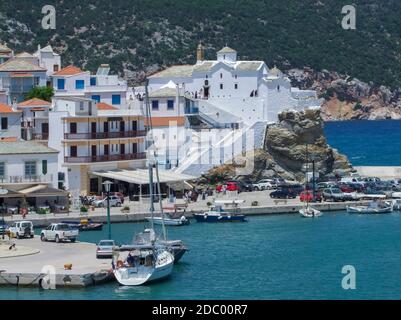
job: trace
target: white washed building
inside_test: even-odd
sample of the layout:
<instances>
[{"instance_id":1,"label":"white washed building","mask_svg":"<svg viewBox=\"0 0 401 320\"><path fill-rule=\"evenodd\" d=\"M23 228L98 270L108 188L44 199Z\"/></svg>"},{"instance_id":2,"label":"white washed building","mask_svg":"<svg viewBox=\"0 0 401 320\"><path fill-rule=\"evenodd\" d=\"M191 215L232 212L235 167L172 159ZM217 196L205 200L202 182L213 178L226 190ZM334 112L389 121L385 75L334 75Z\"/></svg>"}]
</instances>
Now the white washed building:
<instances>
[{"instance_id":1,"label":"white washed building","mask_svg":"<svg viewBox=\"0 0 401 320\"><path fill-rule=\"evenodd\" d=\"M119 109L104 103L98 103L92 99L72 97L59 97L53 99L53 110L49 112L49 146L60 151L58 160L59 166L59 171L63 173L65 187L76 195L102 191L100 178L91 174L96 171L105 170L137 168L144 167L146 162L144 121L143 116L128 109Z\"/></svg>"},{"instance_id":2,"label":"white washed building","mask_svg":"<svg viewBox=\"0 0 401 320\"><path fill-rule=\"evenodd\" d=\"M6 141L4 140L13 141L21 139L21 122L22 112L14 109L10 106L6 104L0 103L0 141Z\"/></svg>"}]
</instances>

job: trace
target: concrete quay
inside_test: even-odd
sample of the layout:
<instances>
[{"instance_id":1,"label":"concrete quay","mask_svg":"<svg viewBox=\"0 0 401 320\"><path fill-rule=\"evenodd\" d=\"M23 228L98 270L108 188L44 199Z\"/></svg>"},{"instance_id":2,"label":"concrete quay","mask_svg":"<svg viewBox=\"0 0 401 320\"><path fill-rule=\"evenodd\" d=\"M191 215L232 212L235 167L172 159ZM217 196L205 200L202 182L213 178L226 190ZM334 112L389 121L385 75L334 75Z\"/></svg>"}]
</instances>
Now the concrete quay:
<instances>
[{"instance_id":1,"label":"concrete quay","mask_svg":"<svg viewBox=\"0 0 401 320\"><path fill-rule=\"evenodd\" d=\"M114 276L111 271L111 259L96 259L96 245L82 242L70 243L40 242L40 237L36 236L32 239L13 239L12 241L15 245L15 250L9 250L9 257L4 254L0 257L0 285L25 286L34 286L45 287L48 279L54 279L54 283L56 287L84 287L98 284L114 280ZM4 252L8 250L9 244L3 244L0 244L0 252ZM23 253L29 248L35 252L27 256ZM71 270L64 270L64 264L72 264Z\"/></svg>"},{"instance_id":2,"label":"concrete quay","mask_svg":"<svg viewBox=\"0 0 401 320\"><path fill-rule=\"evenodd\" d=\"M188 204L185 215L190 218L193 214L203 212L208 210L208 203L212 203L216 199L222 199L226 200L233 199L242 199L246 202L240 206L241 212L249 216L256 215L283 214L296 213L303 207L303 203L298 199L276 200L269 197L270 191L257 191L253 192L244 192L239 194L227 192L227 194L210 197L204 200L199 197L197 202L192 202ZM107 222L107 210L104 208L98 208L85 214L75 211L73 211L68 214L50 214L44 215L32 214L28 214L25 219L32 221L35 227L43 227L47 226L51 223L60 222L64 220L76 220L88 218L98 222ZM149 216L149 204L145 202L142 203L125 201L124 205L129 207L130 211L126 213L122 212L120 208L111 208L111 223L137 222L146 221L145 217ZM327 212L345 210L347 205L366 204L366 201L353 201L349 202L330 202L314 203L313 205L316 209ZM23 219L19 215L17 216L11 216L4 218L8 223ZM160 212L158 203L155 203L156 214ZM167 207L169 204L165 200L162 207ZM251 206L254 201L258 202L258 206Z\"/></svg>"}]
</instances>

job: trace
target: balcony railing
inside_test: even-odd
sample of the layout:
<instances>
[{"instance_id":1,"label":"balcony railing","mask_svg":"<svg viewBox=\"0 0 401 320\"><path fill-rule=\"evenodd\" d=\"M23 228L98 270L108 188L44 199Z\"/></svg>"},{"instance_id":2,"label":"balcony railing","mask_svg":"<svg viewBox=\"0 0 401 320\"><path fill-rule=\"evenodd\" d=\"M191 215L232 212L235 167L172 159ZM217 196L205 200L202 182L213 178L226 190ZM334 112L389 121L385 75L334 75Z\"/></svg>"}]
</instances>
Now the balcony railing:
<instances>
[{"instance_id":1,"label":"balcony railing","mask_svg":"<svg viewBox=\"0 0 401 320\"><path fill-rule=\"evenodd\" d=\"M79 133L65 133L64 135L64 139L73 140L79 140L84 139L82 140L95 139L101 139L122 138L126 138L135 137L146 136L146 131L144 130L139 130L135 131L130 131L108 132L101 132Z\"/></svg>"},{"instance_id":2,"label":"balcony railing","mask_svg":"<svg viewBox=\"0 0 401 320\"><path fill-rule=\"evenodd\" d=\"M53 182L53 176L54 175L51 174L47 175L32 175L26 176L22 175L10 176L0 176L0 183L6 184L10 183L49 183Z\"/></svg>"},{"instance_id":3,"label":"balcony railing","mask_svg":"<svg viewBox=\"0 0 401 320\"><path fill-rule=\"evenodd\" d=\"M91 163L104 162L119 161L134 160L138 160L145 159L146 157L146 153L142 152L144 153L126 154L102 155L98 156L85 156L69 157L65 157L65 163Z\"/></svg>"}]
</instances>

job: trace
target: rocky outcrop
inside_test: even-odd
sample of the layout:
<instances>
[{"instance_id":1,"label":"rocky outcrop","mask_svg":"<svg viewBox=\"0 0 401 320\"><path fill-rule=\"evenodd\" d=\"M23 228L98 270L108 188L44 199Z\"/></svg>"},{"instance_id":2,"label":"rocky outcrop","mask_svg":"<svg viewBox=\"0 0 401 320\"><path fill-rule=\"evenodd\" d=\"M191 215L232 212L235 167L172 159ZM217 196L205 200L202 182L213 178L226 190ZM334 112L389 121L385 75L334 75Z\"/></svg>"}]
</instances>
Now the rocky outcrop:
<instances>
[{"instance_id":1,"label":"rocky outcrop","mask_svg":"<svg viewBox=\"0 0 401 320\"><path fill-rule=\"evenodd\" d=\"M338 120L364 120L401 119L401 89L392 90L385 86L376 86L372 83L366 83L357 79L324 70L319 73L309 68L303 69L292 69L287 72L293 85L305 89L312 89L317 91L319 97L324 98L324 102L321 109L321 116L325 121Z\"/></svg>"},{"instance_id":2,"label":"rocky outcrop","mask_svg":"<svg viewBox=\"0 0 401 320\"><path fill-rule=\"evenodd\" d=\"M265 144L263 149L257 150L244 156L236 157L234 162L238 167L250 161L253 161L254 167L251 176L254 179L280 177L291 180L296 180L300 181L304 180L306 171L305 164L313 158L315 162L315 167L320 177L334 177L343 176L349 174L353 169L347 158L339 153L336 149L331 148L327 143L323 129L324 124L320 114L320 110L307 110L302 112L290 111L286 111L279 114L279 122L273 125L269 125L266 131ZM216 181L235 178L235 175L240 171L235 169L234 165L224 165L210 171L207 175L208 179Z\"/></svg>"}]
</instances>

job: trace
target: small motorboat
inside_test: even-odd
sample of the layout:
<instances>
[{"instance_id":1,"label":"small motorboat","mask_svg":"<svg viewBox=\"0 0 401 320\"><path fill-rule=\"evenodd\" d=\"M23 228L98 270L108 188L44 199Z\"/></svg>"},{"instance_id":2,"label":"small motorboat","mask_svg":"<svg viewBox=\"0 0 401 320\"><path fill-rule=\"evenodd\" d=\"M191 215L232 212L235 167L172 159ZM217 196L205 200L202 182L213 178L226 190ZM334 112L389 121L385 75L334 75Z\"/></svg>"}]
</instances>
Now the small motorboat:
<instances>
[{"instance_id":1,"label":"small motorboat","mask_svg":"<svg viewBox=\"0 0 401 320\"><path fill-rule=\"evenodd\" d=\"M366 206L347 206L347 213L366 214L382 214L389 213L393 212L393 203L372 201Z\"/></svg>"},{"instance_id":2,"label":"small motorboat","mask_svg":"<svg viewBox=\"0 0 401 320\"><path fill-rule=\"evenodd\" d=\"M246 216L240 213L238 208L239 204L246 202L243 200L215 200L214 204L209 211L202 213L194 214L194 218L195 218L197 222L246 222ZM233 211L226 211L223 207L223 205L228 206L233 206Z\"/></svg>"},{"instance_id":3,"label":"small motorboat","mask_svg":"<svg viewBox=\"0 0 401 320\"><path fill-rule=\"evenodd\" d=\"M103 224L101 223L94 222L90 219L83 219L79 221L62 221L62 223L68 224L71 228L78 229L80 230L78 231L101 231L103 227Z\"/></svg>"},{"instance_id":4,"label":"small motorboat","mask_svg":"<svg viewBox=\"0 0 401 320\"><path fill-rule=\"evenodd\" d=\"M182 216L179 218L171 218L166 215L164 217L164 225L169 226L178 226L189 225L191 221L184 216ZM160 217L153 217L153 221L154 224L161 225L163 224L163 219ZM146 217L147 220L151 222L152 218L150 217Z\"/></svg>"},{"instance_id":5,"label":"small motorboat","mask_svg":"<svg viewBox=\"0 0 401 320\"><path fill-rule=\"evenodd\" d=\"M320 211L307 205L303 208L299 210L299 212L302 217L309 218L314 218L319 217L323 215L324 214Z\"/></svg>"},{"instance_id":6,"label":"small motorboat","mask_svg":"<svg viewBox=\"0 0 401 320\"><path fill-rule=\"evenodd\" d=\"M401 199L394 199L393 201L392 199L393 211L401 211Z\"/></svg>"}]
</instances>

